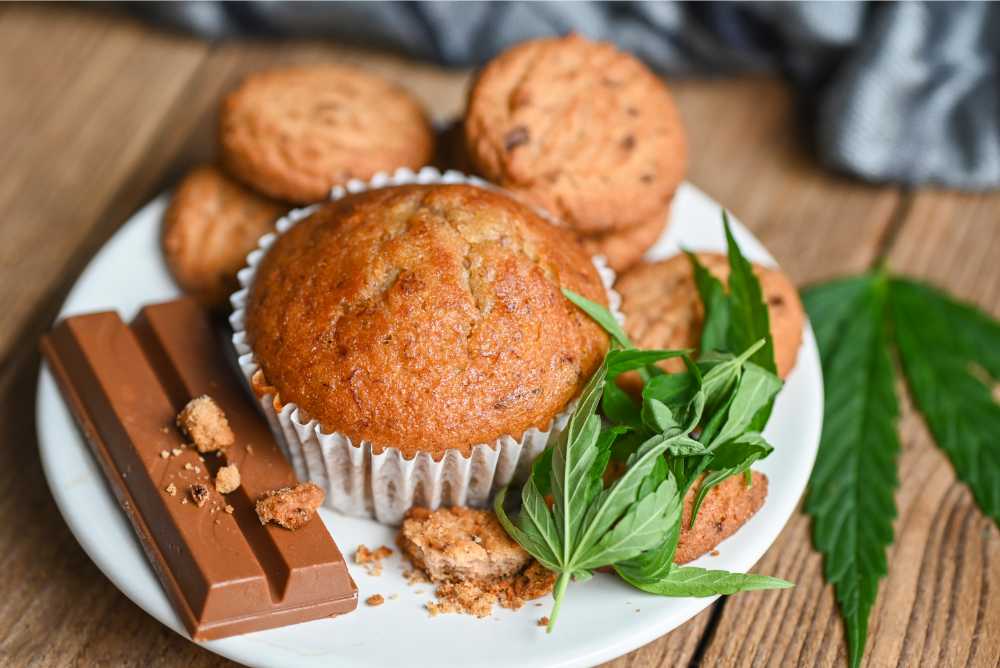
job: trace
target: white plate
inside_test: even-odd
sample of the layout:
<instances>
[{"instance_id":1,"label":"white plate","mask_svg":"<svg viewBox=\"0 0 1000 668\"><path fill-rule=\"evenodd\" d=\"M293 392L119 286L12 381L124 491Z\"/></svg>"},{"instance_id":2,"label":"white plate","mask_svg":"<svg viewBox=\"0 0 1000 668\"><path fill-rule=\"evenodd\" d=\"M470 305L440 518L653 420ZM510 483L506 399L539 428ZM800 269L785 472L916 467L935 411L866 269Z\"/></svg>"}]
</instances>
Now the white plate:
<instances>
[{"instance_id":1,"label":"white plate","mask_svg":"<svg viewBox=\"0 0 1000 668\"><path fill-rule=\"evenodd\" d=\"M433 665L438 667L507 666L531 667L588 666L620 656L672 630L709 605L714 599L667 599L641 593L613 577L601 575L570 586L554 633L548 636L535 622L550 611L551 597L516 611L498 610L487 620L452 614L430 619L422 604L433 599L430 585L406 586L399 555L392 556L381 576L371 577L352 565L361 601L374 593L399 596L374 609L361 603L357 611L345 616L203 643L206 649L253 666L368 666ZM36 408L41 458L50 489L70 529L93 561L122 592L161 623L186 636L125 518L76 427L48 369L42 365ZM696 565L745 572L752 568L780 533L803 492L815 458L822 420L822 383L820 363L812 332L807 330L796 367L777 400L766 434L776 451L757 467L771 478L766 504L743 528L719 547L719 557L704 556ZM174 298L179 294L164 265L158 245L158 229L168 196L162 194L134 215L91 261L64 303L60 316L114 308L127 320L144 304ZM678 190L668 231L646 256L653 260L673 255L679 248L724 250L719 205L689 183ZM394 546L392 530L369 520L350 518L325 510L321 515L344 554L351 555L358 544ZM773 264L773 258L738 222L733 229L744 252L753 260Z\"/></svg>"}]
</instances>

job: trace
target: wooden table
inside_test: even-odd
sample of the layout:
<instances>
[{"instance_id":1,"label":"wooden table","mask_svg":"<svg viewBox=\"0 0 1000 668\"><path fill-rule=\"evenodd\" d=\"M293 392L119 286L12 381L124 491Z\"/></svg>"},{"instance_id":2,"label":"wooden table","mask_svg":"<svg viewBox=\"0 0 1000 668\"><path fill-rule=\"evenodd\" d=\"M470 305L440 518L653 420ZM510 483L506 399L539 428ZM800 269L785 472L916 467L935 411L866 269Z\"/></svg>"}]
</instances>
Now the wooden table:
<instances>
[{"instance_id":1,"label":"wooden table","mask_svg":"<svg viewBox=\"0 0 1000 668\"><path fill-rule=\"evenodd\" d=\"M0 450L0 663L11 665L223 665L229 663L162 627L113 587L81 550L61 519L43 478L36 446L34 404L39 361L37 343L82 267L133 211L172 182L187 168L212 156L218 98L247 71L278 63L337 59L361 62L416 91L439 120L461 112L467 75L385 55L315 43L209 43L154 31L113 13L77 8L3 5L0 9ZM692 155L689 178L744 220L800 284L862 270L885 258L894 270L928 278L1000 317L1000 194L966 194L865 184L824 170L805 149L812 132L799 126L788 89L772 79L675 82L674 89L689 132ZM997 665L1000 646L1000 533L977 509L907 403L902 421L903 447L896 541L890 551L891 576L883 583L871 623L868 665ZM796 513L757 569L798 583L795 590L746 594L720 601L672 633L611 664L615 666L686 665L845 665L844 641L831 589L823 585L820 556L810 547L808 517Z\"/></svg>"}]
</instances>

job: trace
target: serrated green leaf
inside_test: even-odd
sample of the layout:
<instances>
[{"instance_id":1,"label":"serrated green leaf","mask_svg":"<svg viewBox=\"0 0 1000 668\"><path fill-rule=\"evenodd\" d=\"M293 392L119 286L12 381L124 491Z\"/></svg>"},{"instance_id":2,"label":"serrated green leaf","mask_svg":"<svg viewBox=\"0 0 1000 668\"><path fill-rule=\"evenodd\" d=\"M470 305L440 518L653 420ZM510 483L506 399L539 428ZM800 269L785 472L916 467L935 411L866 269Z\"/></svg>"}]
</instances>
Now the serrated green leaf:
<instances>
[{"instance_id":1,"label":"serrated green leaf","mask_svg":"<svg viewBox=\"0 0 1000 668\"><path fill-rule=\"evenodd\" d=\"M890 286L895 338L910 391L938 445L948 456L960 480L967 484L981 510L1000 527L1000 404L994 393L998 384L997 373L1000 361L1000 323L991 320L973 308L955 301L929 286L905 279L894 279Z\"/></svg>"},{"instance_id":2,"label":"serrated green leaf","mask_svg":"<svg viewBox=\"0 0 1000 668\"><path fill-rule=\"evenodd\" d=\"M598 453L595 446L601 429L600 418L592 413L575 436L566 431L569 436L558 440L553 452L550 482L552 495L554 500L552 512L563 552L559 560L565 565L569 562L585 512L595 492L591 472Z\"/></svg>"},{"instance_id":3,"label":"serrated green leaf","mask_svg":"<svg viewBox=\"0 0 1000 668\"><path fill-rule=\"evenodd\" d=\"M533 523L525 525L521 518L526 514L523 508L518 517L518 523L523 525L518 527L507 515L504 505L508 488L504 487L496 495L494 501L494 512L505 531L527 551L533 555L542 565L551 570L558 570L558 558L549 542L549 537L541 534Z\"/></svg>"},{"instance_id":4,"label":"serrated green leaf","mask_svg":"<svg viewBox=\"0 0 1000 668\"><path fill-rule=\"evenodd\" d=\"M598 542L580 558L579 568L592 569L610 565L625 560L630 559L660 544L664 536L670 529L669 519L664 512L671 499L678 495L676 486L672 478L662 481L654 492L640 495L611 530L603 534Z\"/></svg>"},{"instance_id":5,"label":"serrated green leaf","mask_svg":"<svg viewBox=\"0 0 1000 668\"><path fill-rule=\"evenodd\" d=\"M631 342L611 312L601 305L586 298L566 288L562 288L563 295L588 315L610 335L618 345L624 348L633 348Z\"/></svg>"},{"instance_id":6,"label":"serrated green leaf","mask_svg":"<svg viewBox=\"0 0 1000 668\"><path fill-rule=\"evenodd\" d=\"M669 476L674 492L663 508L665 521L670 528L663 540L655 547L629 559L616 562L614 566L620 576L634 586L643 582L655 582L666 576L673 566L673 559L680 533L680 524L683 502L683 495L672 475Z\"/></svg>"},{"instance_id":7,"label":"serrated green leaf","mask_svg":"<svg viewBox=\"0 0 1000 668\"><path fill-rule=\"evenodd\" d=\"M708 457L708 463L705 468L710 470L701 483L696 496L693 502L689 525L693 527L702 503L711 489L731 477L748 471L752 464L766 457L773 451L773 447L758 433L751 432L741 434L733 440L721 444L712 451Z\"/></svg>"},{"instance_id":8,"label":"serrated green leaf","mask_svg":"<svg viewBox=\"0 0 1000 668\"><path fill-rule=\"evenodd\" d=\"M868 276L863 290L857 284L840 282L812 288L803 296L811 320L823 334L821 351L825 390L825 413L820 446L811 479L805 509L812 516L814 545L824 556L825 579L833 584L845 626L851 662L855 667L863 656L869 615L876 596L878 581L887 574L886 548L893 540L892 520L897 515L893 495L898 483L896 467L899 445L896 429L898 411L886 324L887 282L881 275ZM837 302L844 298L853 300L849 307ZM830 303L838 306L828 310Z\"/></svg>"},{"instance_id":9,"label":"serrated green leaf","mask_svg":"<svg viewBox=\"0 0 1000 668\"><path fill-rule=\"evenodd\" d=\"M746 260L732 234L727 213L723 210L723 222L727 242L730 273L728 281L729 293L730 315L727 339L731 350L744 350L756 341L763 339L765 344L753 353L751 360L759 366L771 372L777 372L770 328L769 313L763 297L762 289L750 262Z\"/></svg>"},{"instance_id":10,"label":"serrated green leaf","mask_svg":"<svg viewBox=\"0 0 1000 668\"><path fill-rule=\"evenodd\" d=\"M703 597L732 594L746 591L789 588L795 586L791 583L778 578L754 574L746 574L684 566L672 568L666 577L654 583L641 582L635 586L644 591L658 595L673 597Z\"/></svg>"},{"instance_id":11,"label":"serrated green leaf","mask_svg":"<svg viewBox=\"0 0 1000 668\"><path fill-rule=\"evenodd\" d=\"M727 338L730 320L730 303L724 287L720 281L702 264L694 253L685 251L691 264L694 278L702 303L705 315L703 321L700 347L702 352L717 350L725 350L729 348Z\"/></svg>"},{"instance_id":12,"label":"serrated green leaf","mask_svg":"<svg viewBox=\"0 0 1000 668\"><path fill-rule=\"evenodd\" d=\"M710 446L730 440L754 427L752 426L756 421L756 417L764 407L768 406L781 388L783 384L777 375L749 362L744 365L733 397L726 412L726 419L718 433L711 438Z\"/></svg>"},{"instance_id":13,"label":"serrated green leaf","mask_svg":"<svg viewBox=\"0 0 1000 668\"><path fill-rule=\"evenodd\" d=\"M688 349L672 350L648 350L626 349L609 350L606 361L607 370L606 375L609 382L613 380L622 373L643 368L663 360L685 356L692 352Z\"/></svg>"}]
</instances>

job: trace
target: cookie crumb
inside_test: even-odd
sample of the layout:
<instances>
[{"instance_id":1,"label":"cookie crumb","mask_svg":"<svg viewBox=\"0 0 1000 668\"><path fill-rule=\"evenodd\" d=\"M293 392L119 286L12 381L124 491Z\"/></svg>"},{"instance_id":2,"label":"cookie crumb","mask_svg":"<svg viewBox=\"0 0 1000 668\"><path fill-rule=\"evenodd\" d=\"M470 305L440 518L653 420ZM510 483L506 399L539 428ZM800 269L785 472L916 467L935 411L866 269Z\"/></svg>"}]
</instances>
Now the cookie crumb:
<instances>
[{"instance_id":1,"label":"cookie crumb","mask_svg":"<svg viewBox=\"0 0 1000 668\"><path fill-rule=\"evenodd\" d=\"M548 616L541 616L537 621L537 625L540 627L547 627L550 621Z\"/></svg>"},{"instance_id":2,"label":"cookie crumb","mask_svg":"<svg viewBox=\"0 0 1000 668\"><path fill-rule=\"evenodd\" d=\"M293 487L288 487L267 492L257 500L255 510L262 524L271 522L290 530L298 529L310 521L325 498L325 492L319 487L312 483L301 483Z\"/></svg>"},{"instance_id":3,"label":"cookie crumb","mask_svg":"<svg viewBox=\"0 0 1000 668\"><path fill-rule=\"evenodd\" d=\"M159 430L164 434L168 434L170 433L170 429L168 426L164 426Z\"/></svg>"},{"instance_id":4,"label":"cookie crumb","mask_svg":"<svg viewBox=\"0 0 1000 668\"><path fill-rule=\"evenodd\" d=\"M194 469L193 465L189 462L184 463L184 469L189 471L193 471Z\"/></svg>"},{"instance_id":5,"label":"cookie crumb","mask_svg":"<svg viewBox=\"0 0 1000 668\"><path fill-rule=\"evenodd\" d=\"M366 604L373 607L382 605L385 601L384 597L380 594L374 594L366 599Z\"/></svg>"},{"instance_id":6,"label":"cookie crumb","mask_svg":"<svg viewBox=\"0 0 1000 668\"><path fill-rule=\"evenodd\" d=\"M714 557L718 557L720 554L720 552L716 549L715 549L710 552L710 555Z\"/></svg>"},{"instance_id":7,"label":"cookie crumb","mask_svg":"<svg viewBox=\"0 0 1000 668\"><path fill-rule=\"evenodd\" d=\"M188 501L187 497L183 497L181 501L182 504L187 504L188 502Z\"/></svg>"},{"instance_id":8,"label":"cookie crumb","mask_svg":"<svg viewBox=\"0 0 1000 668\"><path fill-rule=\"evenodd\" d=\"M159 454L160 458L165 459L167 459L170 455L169 451L164 449Z\"/></svg>"},{"instance_id":9,"label":"cookie crumb","mask_svg":"<svg viewBox=\"0 0 1000 668\"><path fill-rule=\"evenodd\" d=\"M382 560L392 555L393 550L385 545L381 546L373 551L363 544L358 546L354 555L354 562L363 566L368 574L372 576L376 576L381 575L383 569Z\"/></svg>"},{"instance_id":10,"label":"cookie crumb","mask_svg":"<svg viewBox=\"0 0 1000 668\"><path fill-rule=\"evenodd\" d=\"M246 452L249 454L253 454L253 448L251 444L247 444L246 447Z\"/></svg>"},{"instance_id":11,"label":"cookie crumb","mask_svg":"<svg viewBox=\"0 0 1000 668\"><path fill-rule=\"evenodd\" d=\"M200 483L195 483L189 487L188 493L192 501L199 507L204 506L208 499L210 493L208 488L204 485Z\"/></svg>"},{"instance_id":12,"label":"cookie crumb","mask_svg":"<svg viewBox=\"0 0 1000 668\"><path fill-rule=\"evenodd\" d=\"M429 583L430 581L424 573L418 569L417 568L404 570L403 575L409 585L411 586L416 584Z\"/></svg>"},{"instance_id":13,"label":"cookie crumb","mask_svg":"<svg viewBox=\"0 0 1000 668\"><path fill-rule=\"evenodd\" d=\"M170 495L171 496L175 496L177 491L176 487L174 483L170 483L165 489L166 493Z\"/></svg>"},{"instance_id":14,"label":"cookie crumb","mask_svg":"<svg viewBox=\"0 0 1000 668\"><path fill-rule=\"evenodd\" d=\"M216 474L215 485L217 491L222 494L228 494L235 490L240 486L241 482L240 474L238 468L234 463L226 466L221 467Z\"/></svg>"},{"instance_id":15,"label":"cookie crumb","mask_svg":"<svg viewBox=\"0 0 1000 668\"><path fill-rule=\"evenodd\" d=\"M177 416L177 423L183 432L191 438L199 452L208 452L223 449L233 444L235 439L225 414L215 401L206 394L191 400Z\"/></svg>"},{"instance_id":16,"label":"cookie crumb","mask_svg":"<svg viewBox=\"0 0 1000 668\"><path fill-rule=\"evenodd\" d=\"M183 450L180 448L174 448L171 450L171 454L176 457L182 454Z\"/></svg>"},{"instance_id":17,"label":"cookie crumb","mask_svg":"<svg viewBox=\"0 0 1000 668\"><path fill-rule=\"evenodd\" d=\"M228 514L233 514L234 510L234 506L228 504L224 507L224 511Z\"/></svg>"}]
</instances>

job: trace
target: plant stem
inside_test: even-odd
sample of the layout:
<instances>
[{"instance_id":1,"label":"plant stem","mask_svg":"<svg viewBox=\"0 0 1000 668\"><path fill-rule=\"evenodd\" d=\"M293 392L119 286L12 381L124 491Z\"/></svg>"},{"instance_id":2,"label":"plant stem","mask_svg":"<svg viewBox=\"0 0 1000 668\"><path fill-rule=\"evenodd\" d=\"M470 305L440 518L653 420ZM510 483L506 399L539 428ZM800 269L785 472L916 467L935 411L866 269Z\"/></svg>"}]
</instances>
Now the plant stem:
<instances>
[{"instance_id":1,"label":"plant stem","mask_svg":"<svg viewBox=\"0 0 1000 668\"><path fill-rule=\"evenodd\" d=\"M562 572L557 580L553 594L554 598L554 604L549 617L549 621L546 629L547 633L551 633L554 627L563 598L571 577L570 572Z\"/></svg>"}]
</instances>

